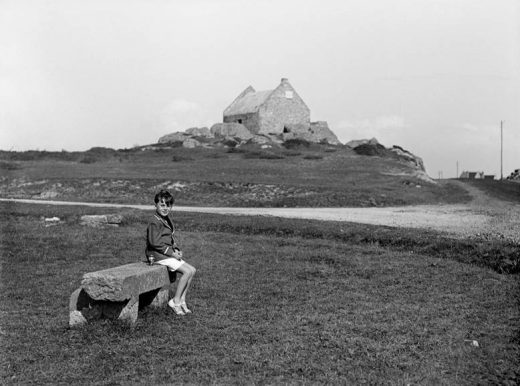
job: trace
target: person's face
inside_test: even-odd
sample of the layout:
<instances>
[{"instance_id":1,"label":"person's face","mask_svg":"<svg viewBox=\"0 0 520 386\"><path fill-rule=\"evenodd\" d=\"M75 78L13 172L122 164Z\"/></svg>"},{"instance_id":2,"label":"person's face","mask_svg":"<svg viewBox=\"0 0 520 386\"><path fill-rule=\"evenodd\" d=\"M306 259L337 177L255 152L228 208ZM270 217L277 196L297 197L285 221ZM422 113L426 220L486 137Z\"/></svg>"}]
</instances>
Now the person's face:
<instances>
[{"instance_id":1,"label":"person's face","mask_svg":"<svg viewBox=\"0 0 520 386\"><path fill-rule=\"evenodd\" d=\"M161 200L155 204L156 208L156 212L161 216L166 217L169 213L171 210L172 206L167 204L166 204L164 200Z\"/></svg>"}]
</instances>

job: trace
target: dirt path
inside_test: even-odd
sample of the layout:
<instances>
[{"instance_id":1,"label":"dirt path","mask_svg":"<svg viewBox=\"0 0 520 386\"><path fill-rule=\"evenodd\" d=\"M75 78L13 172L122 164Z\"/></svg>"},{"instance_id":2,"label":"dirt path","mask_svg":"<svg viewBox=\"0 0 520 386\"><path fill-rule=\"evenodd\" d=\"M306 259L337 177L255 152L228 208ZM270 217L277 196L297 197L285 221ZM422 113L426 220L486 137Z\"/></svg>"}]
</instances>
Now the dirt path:
<instances>
[{"instance_id":1,"label":"dirt path","mask_svg":"<svg viewBox=\"0 0 520 386\"><path fill-rule=\"evenodd\" d=\"M344 221L380 225L400 227L421 228L447 232L456 235L462 236L485 235L503 237L518 241L520 229L520 206L491 198L476 188L464 184L462 186L470 192L473 198L470 203L463 205L429 205L398 207L370 208L228 208L175 206L176 211L253 216L257 215L330 221ZM153 205L133 205L102 203L94 203L59 201L52 201L17 199L0 199L0 201L57 205L84 205L94 207L107 207L130 208L145 210L153 210Z\"/></svg>"},{"instance_id":2,"label":"dirt path","mask_svg":"<svg viewBox=\"0 0 520 386\"><path fill-rule=\"evenodd\" d=\"M477 188L459 181L452 181L459 184L462 188L467 190L472 195L472 201L465 206L475 215L485 216L486 220L482 227L477 231L485 236L486 234L498 236L520 242L520 204L513 203L497 199L489 196Z\"/></svg>"}]
</instances>

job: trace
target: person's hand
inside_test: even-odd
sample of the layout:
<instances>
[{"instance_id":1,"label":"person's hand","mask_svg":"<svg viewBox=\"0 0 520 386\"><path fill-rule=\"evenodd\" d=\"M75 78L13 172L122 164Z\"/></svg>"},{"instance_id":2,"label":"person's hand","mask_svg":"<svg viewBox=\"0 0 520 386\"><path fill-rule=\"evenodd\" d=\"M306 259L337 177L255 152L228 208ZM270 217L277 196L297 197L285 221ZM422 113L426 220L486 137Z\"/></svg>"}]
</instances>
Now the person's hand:
<instances>
[{"instance_id":1,"label":"person's hand","mask_svg":"<svg viewBox=\"0 0 520 386\"><path fill-rule=\"evenodd\" d=\"M181 260L183 255L182 251L178 249L175 249L173 252L173 257L179 260Z\"/></svg>"}]
</instances>

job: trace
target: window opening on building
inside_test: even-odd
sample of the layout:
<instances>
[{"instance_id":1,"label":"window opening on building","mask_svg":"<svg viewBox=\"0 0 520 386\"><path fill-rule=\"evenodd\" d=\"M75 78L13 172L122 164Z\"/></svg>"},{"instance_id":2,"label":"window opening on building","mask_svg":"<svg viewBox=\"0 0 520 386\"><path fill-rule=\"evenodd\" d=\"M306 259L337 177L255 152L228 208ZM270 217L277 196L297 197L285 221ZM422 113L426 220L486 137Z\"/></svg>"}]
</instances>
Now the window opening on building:
<instances>
[{"instance_id":1,"label":"window opening on building","mask_svg":"<svg viewBox=\"0 0 520 386\"><path fill-rule=\"evenodd\" d=\"M293 97L293 91L288 90L286 91L285 92L285 97L288 99L292 99Z\"/></svg>"}]
</instances>

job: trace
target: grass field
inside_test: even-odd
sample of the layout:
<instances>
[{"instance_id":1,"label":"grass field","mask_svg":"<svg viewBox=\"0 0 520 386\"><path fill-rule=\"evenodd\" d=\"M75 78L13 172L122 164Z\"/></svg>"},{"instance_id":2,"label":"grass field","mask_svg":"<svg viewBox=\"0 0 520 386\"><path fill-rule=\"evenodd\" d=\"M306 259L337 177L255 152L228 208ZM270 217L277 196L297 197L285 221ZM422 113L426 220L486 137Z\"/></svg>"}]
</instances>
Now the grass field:
<instances>
[{"instance_id":1,"label":"grass field","mask_svg":"<svg viewBox=\"0 0 520 386\"><path fill-rule=\"evenodd\" d=\"M140 260L144 244L143 234L149 212L123 211L124 225L117 228L89 228L79 225L79 215L110 212L94 208L7 204L0 203L2 223L0 286L0 379L3 384L334 384L519 384L518 360L520 356L520 296L518 274L519 246L499 241L449 240L438 234L355 224L240 217L178 213L179 238L188 259L198 269L190 299L194 314L183 318L176 317L170 309L143 310L134 329L106 321L71 330L67 327L69 294L78 287L83 273ZM56 216L63 220L57 226L46 227L42 218Z\"/></svg>"}]
</instances>

